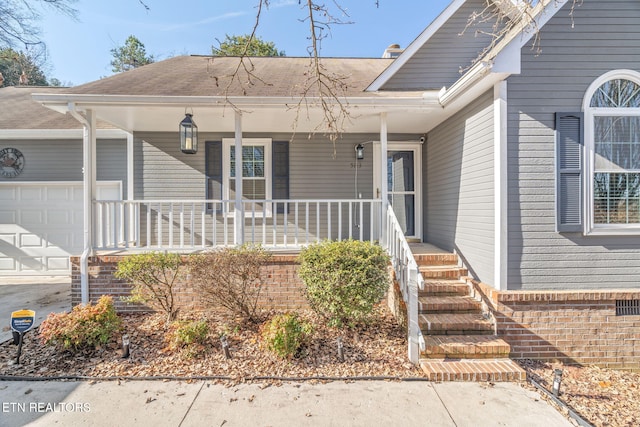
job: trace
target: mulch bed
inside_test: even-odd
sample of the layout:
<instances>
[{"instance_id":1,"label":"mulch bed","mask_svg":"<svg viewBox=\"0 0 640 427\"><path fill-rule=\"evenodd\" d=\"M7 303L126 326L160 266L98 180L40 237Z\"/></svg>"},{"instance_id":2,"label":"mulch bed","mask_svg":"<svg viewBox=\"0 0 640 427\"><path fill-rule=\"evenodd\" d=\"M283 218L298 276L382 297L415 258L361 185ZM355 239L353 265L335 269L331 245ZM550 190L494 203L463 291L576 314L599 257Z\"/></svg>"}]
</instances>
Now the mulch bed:
<instances>
[{"instance_id":1,"label":"mulch bed","mask_svg":"<svg viewBox=\"0 0 640 427\"><path fill-rule=\"evenodd\" d=\"M380 306L373 322L366 326L344 332L330 328L311 312L298 313L314 323L314 338L310 346L304 350L302 357L284 361L260 346L259 325L249 324L224 313L209 313L198 317L207 319L211 330L209 344L201 355L192 358L179 351L169 351L165 337L166 329L164 316L159 314L122 314L124 330L130 337L130 358L122 358L119 340L92 352L74 354L40 344L36 330L26 333L20 364L15 364L17 347L10 342L0 345L0 375L46 378L51 377L90 377L96 379L166 377L218 377L218 382L230 385L248 381L269 381L276 383L290 379L311 379L317 381L358 377L395 378L424 378L424 373L408 361L405 332L396 322L386 307ZM531 378L547 389L551 390L554 368L564 369L560 398L582 417L595 426L640 426L640 373L603 369L591 366L580 367L528 360L519 361ZM219 338L223 334L228 337L231 359L225 358ZM337 337L343 338L345 362L339 359L337 349Z\"/></svg>"},{"instance_id":2,"label":"mulch bed","mask_svg":"<svg viewBox=\"0 0 640 427\"><path fill-rule=\"evenodd\" d=\"M559 398L588 422L599 427L634 427L640 425L640 373L601 368L594 366L570 366L559 363L554 363L529 360L519 360L520 365L526 370L529 377L548 390L552 389L554 370L558 368L563 370Z\"/></svg>"},{"instance_id":3,"label":"mulch bed","mask_svg":"<svg viewBox=\"0 0 640 427\"><path fill-rule=\"evenodd\" d=\"M47 377L59 376L132 377L169 376L173 377L218 376L229 378L233 383L257 377L309 378L360 377L423 377L422 371L407 361L406 335L385 307L380 307L374 321L367 326L347 331L341 331L327 327L323 321L310 312L299 313L314 324L314 340L304 351L304 357L282 360L261 347L258 325L241 321L223 313L210 313L205 316L210 326L210 343L203 354L193 357L167 349L165 318L159 314L122 314L124 330L130 337L130 357L123 360L119 342L114 342L98 350L86 353L74 354L40 344L36 330L26 334L20 364L14 364L17 347L8 342L0 346L0 365L5 375ZM223 334L227 336L231 355L229 360L224 355L219 338ZM338 358L337 339L340 335L343 342L344 363Z\"/></svg>"}]
</instances>

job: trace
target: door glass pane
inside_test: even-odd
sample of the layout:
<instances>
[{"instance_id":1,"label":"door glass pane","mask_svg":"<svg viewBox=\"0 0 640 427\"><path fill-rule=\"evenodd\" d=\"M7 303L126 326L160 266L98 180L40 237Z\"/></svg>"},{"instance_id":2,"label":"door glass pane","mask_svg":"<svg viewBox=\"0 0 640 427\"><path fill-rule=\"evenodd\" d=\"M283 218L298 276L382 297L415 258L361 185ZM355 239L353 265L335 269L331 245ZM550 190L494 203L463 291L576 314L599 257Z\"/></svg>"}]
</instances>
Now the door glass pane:
<instances>
[{"instance_id":1,"label":"door glass pane","mask_svg":"<svg viewBox=\"0 0 640 427\"><path fill-rule=\"evenodd\" d=\"M397 219L405 235L411 236L415 235L415 195L397 194L389 194L389 201L392 206Z\"/></svg>"},{"instance_id":2,"label":"door glass pane","mask_svg":"<svg viewBox=\"0 0 640 427\"><path fill-rule=\"evenodd\" d=\"M388 186L388 191L393 192L414 191L414 151L389 151L387 156Z\"/></svg>"}]
</instances>

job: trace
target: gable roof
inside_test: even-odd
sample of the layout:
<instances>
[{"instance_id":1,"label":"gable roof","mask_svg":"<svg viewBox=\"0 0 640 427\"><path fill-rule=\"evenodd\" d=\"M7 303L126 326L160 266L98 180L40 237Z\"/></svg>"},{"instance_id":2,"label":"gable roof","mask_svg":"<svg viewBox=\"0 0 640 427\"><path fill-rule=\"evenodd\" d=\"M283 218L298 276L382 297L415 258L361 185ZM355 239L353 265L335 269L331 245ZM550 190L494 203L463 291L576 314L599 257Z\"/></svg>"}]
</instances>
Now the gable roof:
<instances>
[{"instance_id":1,"label":"gable roof","mask_svg":"<svg viewBox=\"0 0 640 427\"><path fill-rule=\"evenodd\" d=\"M126 95L141 96L253 96L276 97L299 96L308 88L307 96L314 96L318 94L316 86L309 86L309 75L308 70L311 59L298 57L248 57L244 61L251 74L246 73L238 57L178 56L165 60L147 65L106 78L68 89L65 93L74 94ZM374 78L384 70L394 60L379 58L320 58L320 62L327 72L339 77L344 85L344 96L364 96L364 90ZM238 77L232 81L231 77L238 68Z\"/></svg>"}]
</instances>

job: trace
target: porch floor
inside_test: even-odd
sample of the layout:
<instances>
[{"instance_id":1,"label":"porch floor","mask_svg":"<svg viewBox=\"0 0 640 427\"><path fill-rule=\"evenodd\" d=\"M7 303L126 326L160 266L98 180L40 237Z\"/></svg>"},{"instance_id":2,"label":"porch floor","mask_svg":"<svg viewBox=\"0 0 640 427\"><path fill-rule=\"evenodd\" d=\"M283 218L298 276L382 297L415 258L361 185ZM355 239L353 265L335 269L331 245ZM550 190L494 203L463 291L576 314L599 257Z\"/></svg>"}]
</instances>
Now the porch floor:
<instances>
[{"instance_id":1,"label":"porch floor","mask_svg":"<svg viewBox=\"0 0 640 427\"><path fill-rule=\"evenodd\" d=\"M409 247L414 255L418 255L441 254L446 254L450 252L441 249L434 245L429 243L421 243L415 242L417 243L409 243Z\"/></svg>"}]
</instances>

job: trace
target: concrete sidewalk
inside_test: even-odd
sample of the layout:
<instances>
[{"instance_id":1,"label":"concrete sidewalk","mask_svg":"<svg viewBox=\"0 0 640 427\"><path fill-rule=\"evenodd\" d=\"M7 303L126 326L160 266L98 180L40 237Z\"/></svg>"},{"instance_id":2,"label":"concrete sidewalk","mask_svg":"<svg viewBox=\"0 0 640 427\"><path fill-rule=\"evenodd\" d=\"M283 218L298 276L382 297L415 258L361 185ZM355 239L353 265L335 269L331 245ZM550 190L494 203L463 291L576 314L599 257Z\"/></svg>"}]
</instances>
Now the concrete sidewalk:
<instances>
[{"instance_id":1,"label":"concrete sidewalk","mask_svg":"<svg viewBox=\"0 0 640 427\"><path fill-rule=\"evenodd\" d=\"M190 383L177 381L79 382L0 382L1 426L121 426L128 425L151 426L365 426L452 426L459 427L506 426L521 427L532 426L557 427L573 425L553 408L539 398L538 394L511 383L500 383L493 385L472 383L386 382L382 381L336 382L314 385L307 383L286 383L280 386L246 384L228 387L201 381Z\"/></svg>"}]
</instances>

